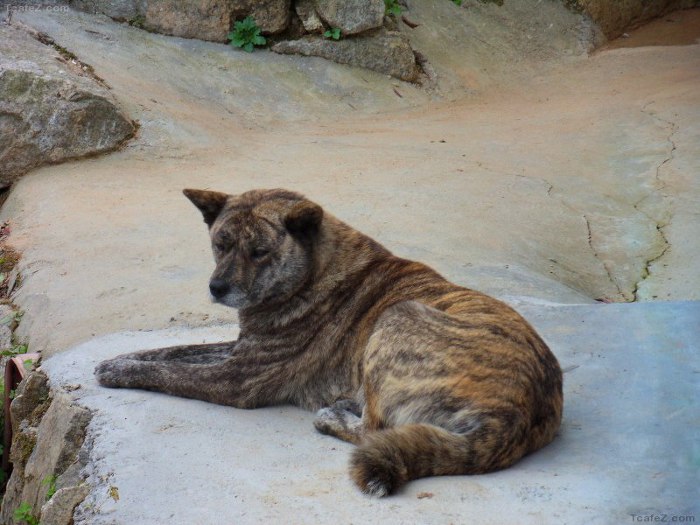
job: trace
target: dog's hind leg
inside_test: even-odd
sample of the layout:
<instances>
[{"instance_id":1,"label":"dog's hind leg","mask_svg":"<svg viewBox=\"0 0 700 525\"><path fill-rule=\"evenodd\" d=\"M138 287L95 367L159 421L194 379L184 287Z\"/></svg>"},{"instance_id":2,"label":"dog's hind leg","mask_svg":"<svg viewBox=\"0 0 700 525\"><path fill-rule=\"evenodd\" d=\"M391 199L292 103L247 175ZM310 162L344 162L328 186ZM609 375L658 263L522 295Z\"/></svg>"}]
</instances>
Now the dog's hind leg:
<instances>
[{"instance_id":1,"label":"dog's hind leg","mask_svg":"<svg viewBox=\"0 0 700 525\"><path fill-rule=\"evenodd\" d=\"M333 436L351 443L358 444L362 441L363 433L363 424L360 416L361 408L358 403L353 400L343 399L330 406L320 409L316 414L314 421L314 426L320 433Z\"/></svg>"}]
</instances>

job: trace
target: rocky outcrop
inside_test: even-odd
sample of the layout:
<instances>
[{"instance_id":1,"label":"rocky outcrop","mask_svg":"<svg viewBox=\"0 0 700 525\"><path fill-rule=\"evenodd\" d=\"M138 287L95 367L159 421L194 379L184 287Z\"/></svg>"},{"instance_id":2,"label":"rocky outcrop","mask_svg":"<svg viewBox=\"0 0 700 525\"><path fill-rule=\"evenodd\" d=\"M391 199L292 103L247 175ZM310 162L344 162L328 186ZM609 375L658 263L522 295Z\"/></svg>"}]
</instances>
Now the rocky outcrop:
<instances>
[{"instance_id":1,"label":"rocky outcrop","mask_svg":"<svg viewBox=\"0 0 700 525\"><path fill-rule=\"evenodd\" d=\"M222 42L225 41L229 30L231 13L229 3L219 0L202 0L198 1L176 0L150 0L146 6L142 24L144 28L158 33L180 37ZM135 23L139 25L140 19L137 18Z\"/></svg>"},{"instance_id":2,"label":"rocky outcrop","mask_svg":"<svg viewBox=\"0 0 700 525\"><path fill-rule=\"evenodd\" d=\"M639 25L651 19L677 9L682 9L700 5L699 0L629 0L612 2L608 0L575 0L576 4L588 14L600 27L608 39L619 37L627 28Z\"/></svg>"},{"instance_id":3,"label":"rocky outcrop","mask_svg":"<svg viewBox=\"0 0 700 525\"><path fill-rule=\"evenodd\" d=\"M418 76L419 67L408 39L400 34L379 31L389 19L385 17L385 4L382 0L124 0L71 0L72 7L89 12L100 13L150 31L174 36L220 42L226 42L234 22L251 15L265 35L281 35L285 40L273 46L272 50L281 53L322 57L337 62L366 68L404 80L415 81ZM332 28L339 30L341 39L336 41L312 37Z\"/></svg>"},{"instance_id":4,"label":"rocky outcrop","mask_svg":"<svg viewBox=\"0 0 700 525\"><path fill-rule=\"evenodd\" d=\"M28 513L45 525L68 525L72 522L73 510L87 494L87 488L80 474L84 459L80 455L87 426L91 418L89 410L74 404L66 392L50 392L47 376L40 372L33 372L21 383L11 407L12 413L13 440L11 454L13 469L0 513L0 523L11 525L24 523L14 519L14 511L23 504L27 505Z\"/></svg>"},{"instance_id":5,"label":"rocky outcrop","mask_svg":"<svg viewBox=\"0 0 700 525\"><path fill-rule=\"evenodd\" d=\"M315 9L319 16L328 26L340 29L343 35L349 36L381 27L384 19L385 5L383 0L314 0Z\"/></svg>"},{"instance_id":6,"label":"rocky outcrop","mask_svg":"<svg viewBox=\"0 0 700 525\"><path fill-rule=\"evenodd\" d=\"M133 25L155 32L174 36L220 42L225 42L233 22L249 16L253 17L265 34L274 34L284 31L289 24L291 12L291 0L71 0L70 5L79 10L106 15L116 20L129 22Z\"/></svg>"},{"instance_id":7,"label":"rocky outcrop","mask_svg":"<svg viewBox=\"0 0 700 525\"><path fill-rule=\"evenodd\" d=\"M0 188L7 187L22 174L37 166L114 150L135 133L136 125L122 113L105 87L100 85L68 52L40 43L23 31L7 26L0 26Z\"/></svg>"},{"instance_id":8,"label":"rocky outcrop","mask_svg":"<svg viewBox=\"0 0 700 525\"><path fill-rule=\"evenodd\" d=\"M233 21L252 16L265 34L274 34L283 31L289 23L291 0L240 0L236 1L216 0L147 0L143 24L145 29L168 35L212 41L225 42Z\"/></svg>"},{"instance_id":9,"label":"rocky outcrop","mask_svg":"<svg viewBox=\"0 0 700 525\"><path fill-rule=\"evenodd\" d=\"M307 36L298 40L280 42L272 47L273 51L284 54L297 54L322 57L339 63L362 67L387 74L405 81L413 82L417 79L419 72L414 53L406 37L399 32L381 31L376 34L369 36L360 36L336 41L316 36Z\"/></svg>"}]
</instances>

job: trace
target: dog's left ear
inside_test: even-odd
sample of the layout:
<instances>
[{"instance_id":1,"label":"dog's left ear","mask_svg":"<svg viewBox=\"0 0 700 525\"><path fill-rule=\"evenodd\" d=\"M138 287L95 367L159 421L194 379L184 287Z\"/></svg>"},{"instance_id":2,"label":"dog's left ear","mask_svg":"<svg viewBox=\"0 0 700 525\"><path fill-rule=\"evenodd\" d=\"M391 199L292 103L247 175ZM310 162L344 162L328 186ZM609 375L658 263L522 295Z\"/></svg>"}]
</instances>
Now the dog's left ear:
<instances>
[{"instance_id":1,"label":"dog's left ear","mask_svg":"<svg viewBox=\"0 0 700 525\"><path fill-rule=\"evenodd\" d=\"M284 223L290 233L301 236L307 236L316 232L321 224L323 217L323 209L318 205L308 200L304 200L295 204L285 217Z\"/></svg>"},{"instance_id":2,"label":"dog's left ear","mask_svg":"<svg viewBox=\"0 0 700 525\"><path fill-rule=\"evenodd\" d=\"M228 194L213 191L190 189L184 189L183 192L186 197L200 210L203 215L205 223L210 227L214 222L223 208L228 198Z\"/></svg>"}]
</instances>

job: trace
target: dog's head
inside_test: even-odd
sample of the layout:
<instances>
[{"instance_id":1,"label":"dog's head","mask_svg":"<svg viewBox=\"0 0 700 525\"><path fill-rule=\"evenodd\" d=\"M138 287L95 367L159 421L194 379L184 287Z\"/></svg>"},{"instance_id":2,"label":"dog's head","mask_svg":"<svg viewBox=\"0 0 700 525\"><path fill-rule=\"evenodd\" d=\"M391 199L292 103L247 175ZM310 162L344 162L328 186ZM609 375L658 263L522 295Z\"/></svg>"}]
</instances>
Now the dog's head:
<instances>
[{"instance_id":1,"label":"dog's head","mask_svg":"<svg viewBox=\"0 0 700 525\"><path fill-rule=\"evenodd\" d=\"M187 189L183 192L200 210L209 229L216 266L210 281L210 291L214 300L235 308L243 308L285 301L304 285L312 269L313 245L321 226L323 215L321 207L296 193L284 190L254 190L236 196L212 191Z\"/></svg>"}]
</instances>

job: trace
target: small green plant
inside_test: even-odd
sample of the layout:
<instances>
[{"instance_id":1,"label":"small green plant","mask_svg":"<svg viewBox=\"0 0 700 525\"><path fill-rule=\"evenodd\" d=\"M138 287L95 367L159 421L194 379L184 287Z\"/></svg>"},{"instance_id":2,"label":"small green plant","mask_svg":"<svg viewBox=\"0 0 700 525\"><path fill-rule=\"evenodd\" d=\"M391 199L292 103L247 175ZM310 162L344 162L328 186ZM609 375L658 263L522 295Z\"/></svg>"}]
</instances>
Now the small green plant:
<instances>
[{"instance_id":1,"label":"small green plant","mask_svg":"<svg viewBox=\"0 0 700 525\"><path fill-rule=\"evenodd\" d=\"M54 474L45 477L42 481L42 485L48 486L47 487L46 500L49 500L55 494L57 489L56 486L57 476Z\"/></svg>"},{"instance_id":2,"label":"small green plant","mask_svg":"<svg viewBox=\"0 0 700 525\"><path fill-rule=\"evenodd\" d=\"M253 17L249 16L240 21L234 22L234 29L227 35L230 41L230 45L242 48L248 52L253 52L255 46L264 46L267 42L266 38L261 35L261 28L258 27Z\"/></svg>"},{"instance_id":3,"label":"small green plant","mask_svg":"<svg viewBox=\"0 0 700 525\"><path fill-rule=\"evenodd\" d=\"M334 27L333 27L324 32L324 37L330 39L336 40L340 40L342 35L341 30L340 28Z\"/></svg>"},{"instance_id":4,"label":"small green plant","mask_svg":"<svg viewBox=\"0 0 700 525\"><path fill-rule=\"evenodd\" d=\"M28 352L28 346L25 344L15 344L11 349L7 349L0 351L0 356L6 357L4 356L14 357L18 355L25 354Z\"/></svg>"},{"instance_id":5,"label":"small green plant","mask_svg":"<svg viewBox=\"0 0 700 525\"><path fill-rule=\"evenodd\" d=\"M463 0L452 0L453 3L458 6L461 6L463 2Z\"/></svg>"},{"instance_id":6,"label":"small green plant","mask_svg":"<svg viewBox=\"0 0 700 525\"><path fill-rule=\"evenodd\" d=\"M402 9L400 5L398 4L398 0L384 0L385 6L385 15L392 15L397 16L401 15Z\"/></svg>"},{"instance_id":7,"label":"small green plant","mask_svg":"<svg viewBox=\"0 0 700 525\"><path fill-rule=\"evenodd\" d=\"M143 29L145 25L145 17L142 15L138 15L128 21L128 25L129 25L136 28Z\"/></svg>"},{"instance_id":8,"label":"small green plant","mask_svg":"<svg viewBox=\"0 0 700 525\"><path fill-rule=\"evenodd\" d=\"M39 525L39 520L36 516L32 514L32 508L30 504L24 501L14 512L14 519L18 521L26 523L28 525Z\"/></svg>"}]
</instances>

